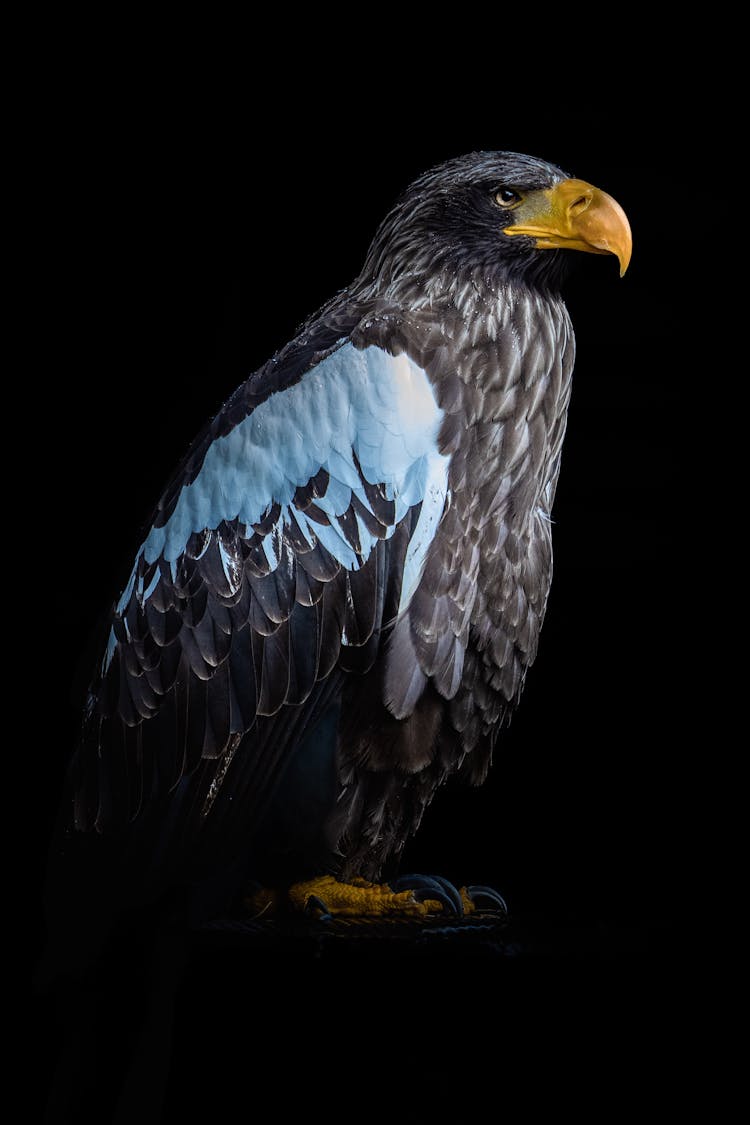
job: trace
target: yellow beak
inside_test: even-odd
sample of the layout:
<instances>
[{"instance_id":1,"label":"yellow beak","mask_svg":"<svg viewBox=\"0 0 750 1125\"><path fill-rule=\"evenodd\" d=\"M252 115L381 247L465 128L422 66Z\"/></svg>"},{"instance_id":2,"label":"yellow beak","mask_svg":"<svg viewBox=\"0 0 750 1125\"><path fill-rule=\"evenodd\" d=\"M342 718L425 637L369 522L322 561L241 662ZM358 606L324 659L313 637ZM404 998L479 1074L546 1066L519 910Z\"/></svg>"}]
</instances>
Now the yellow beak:
<instances>
[{"instance_id":1,"label":"yellow beak","mask_svg":"<svg viewBox=\"0 0 750 1125\"><path fill-rule=\"evenodd\" d=\"M551 188L531 193L513 210L514 223L503 230L507 236L524 235L534 238L537 248L565 248L600 254L611 253L618 257L621 277L626 272L632 254L632 236L628 220L622 208L611 196L583 180L567 179Z\"/></svg>"}]
</instances>

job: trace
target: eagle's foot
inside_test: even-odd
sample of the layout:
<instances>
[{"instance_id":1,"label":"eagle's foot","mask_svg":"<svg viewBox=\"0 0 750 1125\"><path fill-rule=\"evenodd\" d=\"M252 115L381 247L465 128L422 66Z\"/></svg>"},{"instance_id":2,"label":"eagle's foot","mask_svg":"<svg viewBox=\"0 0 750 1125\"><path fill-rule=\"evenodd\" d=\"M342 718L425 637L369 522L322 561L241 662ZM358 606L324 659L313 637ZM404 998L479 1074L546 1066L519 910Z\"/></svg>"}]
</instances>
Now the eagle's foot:
<instances>
[{"instance_id":1,"label":"eagle's foot","mask_svg":"<svg viewBox=\"0 0 750 1125\"><path fill-rule=\"evenodd\" d=\"M245 902L255 918L272 916L285 911L313 915L322 920L339 918L396 921L400 918L416 919L449 915L461 917L483 907L508 913L502 896L490 888L475 886L457 888L447 880L436 876L411 875L399 877L390 884L378 884L356 877L347 883L327 875L294 884L285 891L257 888Z\"/></svg>"},{"instance_id":2,"label":"eagle's foot","mask_svg":"<svg viewBox=\"0 0 750 1125\"><path fill-rule=\"evenodd\" d=\"M415 890L374 883L357 877L348 882L343 882L330 875L326 875L294 884L285 891L257 887L246 899L246 905L255 918L274 916L285 912L312 915L326 921L336 917L374 919L406 917L417 918L440 912L444 898L436 894L431 898Z\"/></svg>"},{"instance_id":3,"label":"eagle's foot","mask_svg":"<svg viewBox=\"0 0 750 1125\"><path fill-rule=\"evenodd\" d=\"M431 899L415 894L412 890L395 888L386 884L378 884L356 877L347 883L328 875L293 884L285 893L285 904L295 912L316 916L324 920L335 918L394 919L400 917L418 918L441 911L441 901L436 895Z\"/></svg>"}]
</instances>

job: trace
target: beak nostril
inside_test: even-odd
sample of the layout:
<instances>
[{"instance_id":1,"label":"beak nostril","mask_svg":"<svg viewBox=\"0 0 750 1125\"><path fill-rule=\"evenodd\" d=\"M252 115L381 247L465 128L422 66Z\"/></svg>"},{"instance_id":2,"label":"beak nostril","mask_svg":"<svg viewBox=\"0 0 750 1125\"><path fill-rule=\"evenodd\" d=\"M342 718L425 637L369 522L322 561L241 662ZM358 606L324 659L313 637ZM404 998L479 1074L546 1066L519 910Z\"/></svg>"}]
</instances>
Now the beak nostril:
<instances>
[{"instance_id":1,"label":"beak nostril","mask_svg":"<svg viewBox=\"0 0 750 1125\"><path fill-rule=\"evenodd\" d=\"M580 214L588 208L593 198L593 193L589 192L586 192L577 197L569 206L569 213L574 216Z\"/></svg>"}]
</instances>

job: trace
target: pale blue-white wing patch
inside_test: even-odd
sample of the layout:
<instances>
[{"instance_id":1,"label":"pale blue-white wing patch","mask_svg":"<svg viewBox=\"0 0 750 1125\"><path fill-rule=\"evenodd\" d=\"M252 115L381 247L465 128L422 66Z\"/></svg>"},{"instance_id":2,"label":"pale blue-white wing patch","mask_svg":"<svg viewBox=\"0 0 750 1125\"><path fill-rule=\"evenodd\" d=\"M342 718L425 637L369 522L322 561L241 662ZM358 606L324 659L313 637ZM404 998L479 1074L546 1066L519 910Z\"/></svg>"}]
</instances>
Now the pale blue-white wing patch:
<instances>
[{"instance_id":1,"label":"pale blue-white wing patch","mask_svg":"<svg viewBox=\"0 0 750 1125\"><path fill-rule=\"evenodd\" d=\"M368 507L360 476L373 485L383 485L388 498L396 501L395 522L399 522L409 507L422 501L428 476L434 477L434 462L448 463L437 451L437 433L442 416L426 374L404 354L395 357L374 346L359 351L349 342L304 375L298 384L269 397L227 435L214 441L195 480L183 488L171 516L162 527L152 529L142 548L146 562L177 559L184 551L190 534L236 519L247 528L257 523L274 503L279 504L282 525L295 517L304 533L309 523L294 512L293 493L323 469L330 475L330 485L317 506L329 517L333 531L341 531L337 519L350 507L352 492ZM345 534L331 540L329 549L342 551L341 564L353 569L358 563L346 546ZM375 541L366 535L361 555L365 561Z\"/></svg>"},{"instance_id":2,"label":"pale blue-white wing patch","mask_svg":"<svg viewBox=\"0 0 750 1125\"><path fill-rule=\"evenodd\" d=\"M359 349L347 342L303 375L297 383L270 396L226 434L213 440L192 480L181 488L165 522L152 528L139 551L128 583L118 603L101 670L106 675L118 652L119 696L116 704L128 722L137 723L158 711L162 696L183 683L185 667L207 687L209 702L221 690L221 700L203 734L203 754L216 753L257 714L273 714L282 704L302 702L313 681L329 672L342 646L363 645L381 628L382 594L373 568L365 569L379 541L390 539L407 514L421 504L404 557L398 615L406 614L416 590L446 502L449 458L439 452L437 438L443 416L427 374L405 354L394 356L375 346Z\"/></svg>"}]
</instances>

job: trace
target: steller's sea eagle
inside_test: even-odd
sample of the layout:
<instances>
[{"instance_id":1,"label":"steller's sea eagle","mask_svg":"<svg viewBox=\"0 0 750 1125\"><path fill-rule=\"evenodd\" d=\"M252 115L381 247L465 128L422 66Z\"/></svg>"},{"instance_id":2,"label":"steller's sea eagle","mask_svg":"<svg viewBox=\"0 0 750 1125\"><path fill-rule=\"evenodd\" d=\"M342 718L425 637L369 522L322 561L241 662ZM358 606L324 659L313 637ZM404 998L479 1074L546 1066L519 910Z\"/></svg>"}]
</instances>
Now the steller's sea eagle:
<instances>
[{"instance_id":1,"label":"steller's sea eagle","mask_svg":"<svg viewBox=\"0 0 750 1125\"><path fill-rule=\"evenodd\" d=\"M180 886L207 911L253 884L274 889L293 905L318 904L327 911L427 913L470 905L438 878L379 884L396 870L401 852L439 786L455 773L478 785L487 775L498 733L518 703L539 640L552 572L551 515L565 431L575 340L560 290L569 249L615 255L624 274L632 249L626 214L609 195L540 159L509 152L478 152L448 161L419 178L383 220L357 278L308 321L296 337L241 385L197 439L162 496L137 552L127 584L111 610L69 777L69 848L82 833L118 860L119 885L134 902Z\"/></svg>"}]
</instances>

